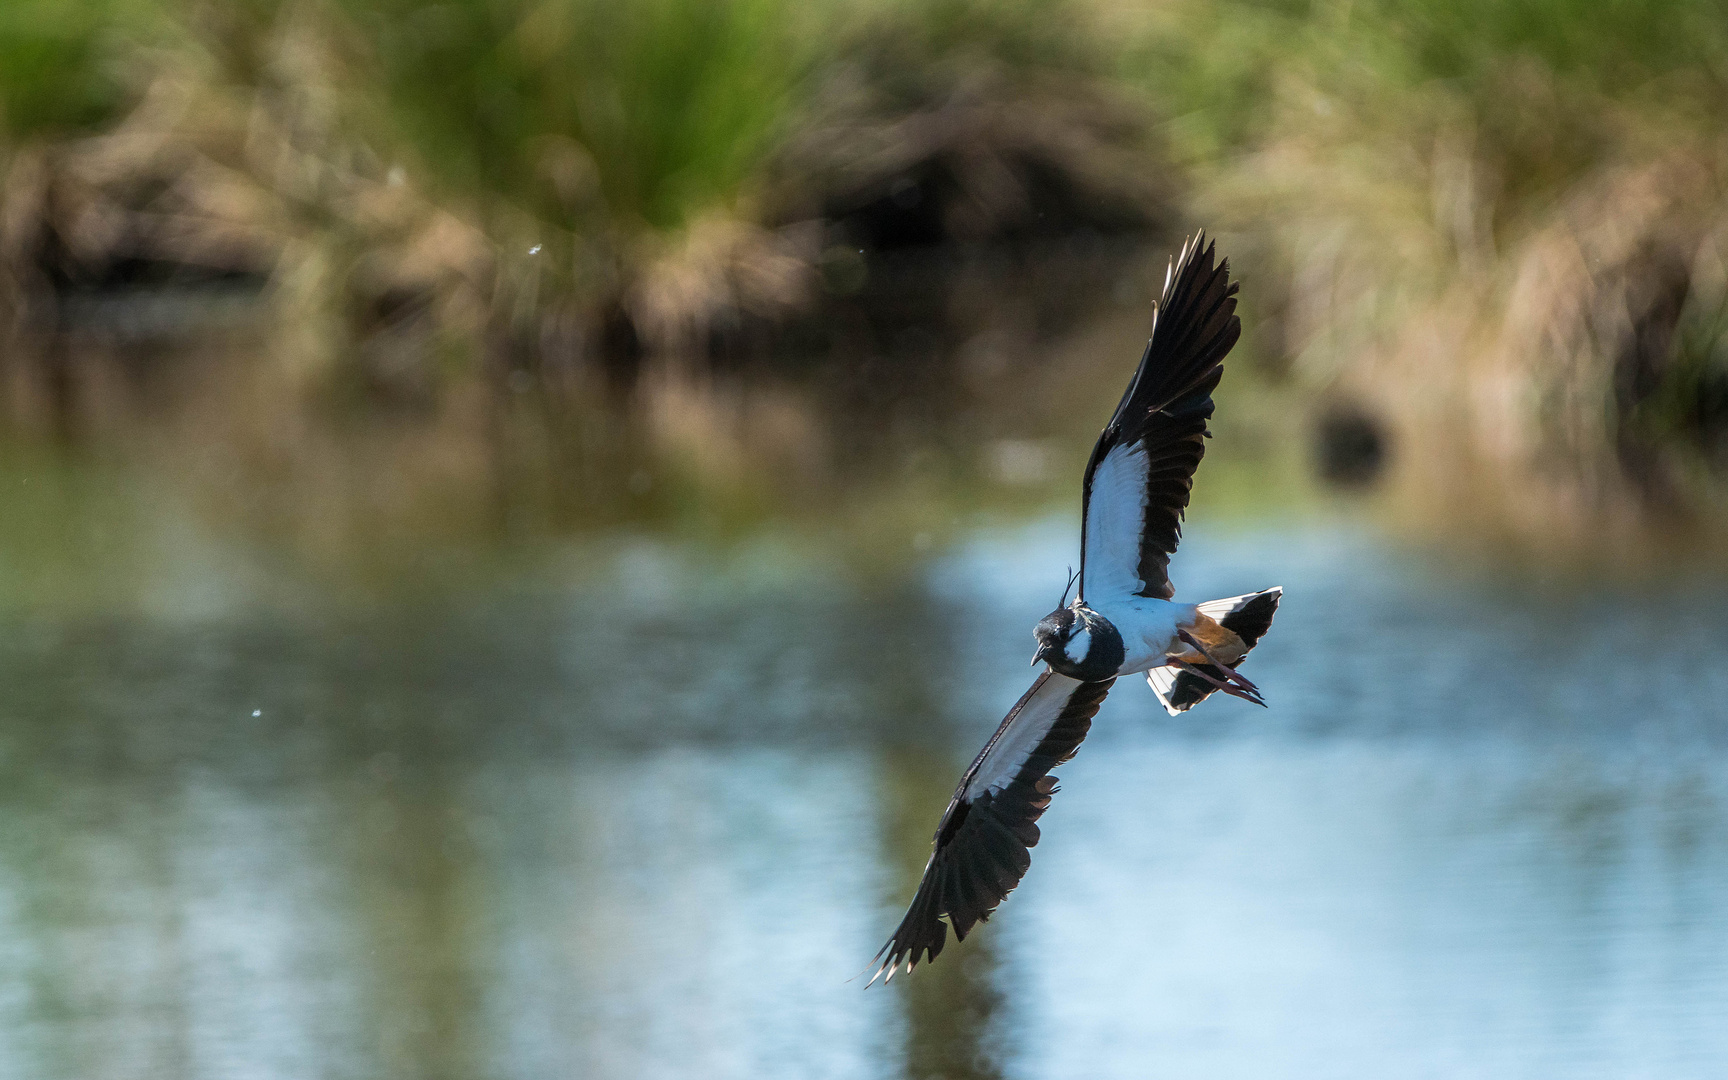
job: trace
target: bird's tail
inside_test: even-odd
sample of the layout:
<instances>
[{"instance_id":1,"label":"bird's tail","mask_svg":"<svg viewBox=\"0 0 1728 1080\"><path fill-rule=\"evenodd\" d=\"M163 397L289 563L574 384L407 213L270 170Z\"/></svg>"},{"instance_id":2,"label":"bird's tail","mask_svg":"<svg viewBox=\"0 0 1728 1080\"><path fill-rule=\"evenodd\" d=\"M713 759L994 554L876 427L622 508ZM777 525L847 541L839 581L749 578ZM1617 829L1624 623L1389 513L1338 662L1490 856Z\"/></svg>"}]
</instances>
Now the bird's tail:
<instances>
[{"instance_id":1,"label":"bird's tail","mask_svg":"<svg viewBox=\"0 0 1728 1080\"><path fill-rule=\"evenodd\" d=\"M1220 658L1238 667L1271 625L1281 597L1281 587L1274 587L1263 591L1197 604L1198 612L1216 622L1239 638L1242 644L1239 656ZM1185 711L1211 695L1219 687L1193 671L1171 666L1161 666L1150 669L1147 674L1150 685L1171 716ZM1218 681L1224 681L1226 673L1212 664L1196 664L1195 668Z\"/></svg>"}]
</instances>

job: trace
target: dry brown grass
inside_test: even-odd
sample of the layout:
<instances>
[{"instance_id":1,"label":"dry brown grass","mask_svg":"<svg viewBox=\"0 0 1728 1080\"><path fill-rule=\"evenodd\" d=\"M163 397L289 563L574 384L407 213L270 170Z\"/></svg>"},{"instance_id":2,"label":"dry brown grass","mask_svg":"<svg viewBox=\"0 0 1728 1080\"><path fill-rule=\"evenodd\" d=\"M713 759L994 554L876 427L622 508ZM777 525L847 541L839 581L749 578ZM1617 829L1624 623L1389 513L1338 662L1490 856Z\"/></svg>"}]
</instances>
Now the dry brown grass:
<instances>
[{"instance_id":1,"label":"dry brown grass","mask_svg":"<svg viewBox=\"0 0 1728 1080\"><path fill-rule=\"evenodd\" d=\"M1539 70L1523 64L1507 78L1533 111L1588 109L1593 152L1538 196L1511 192L1506 149L1496 144L1478 107L1446 83L1424 84L1390 100L1351 101L1295 77L1279 88L1275 137L1216 170L1201 199L1240 234L1250 272L1279 287L1262 296L1262 343L1287 357L1289 383L1316 408L1366 413L1384 427L1391 447L1388 489L1399 517L1419 529L1624 556L1721 528L1720 486L1697 447L1701 420L1655 410L1690 373L1680 344L1691 326L1717 317L1728 197L1728 148L1714 132L1599 97L1570 96Z\"/></svg>"},{"instance_id":2,"label":"dry brown grass","mask_svg":"<svg viewBox=\"0 0 1728 1080\"><path fill-rule=\"evenodd\" d=\"M18 148L0 191L0 270L17 329L40 332L80 329L95 306L111 329L126 332L127 301L166 291L194 293L218 285L255 283L278 318L273 359L294 396L329 391L332 370L352 340L403 332L405 323L424 322L444 332L475 333L486 324L497 278L491 244L480 231L413 188L400 170L366 153L334 102L342 92L312 32L288 27L276 42L272 87L228 86L202 72L165 72L152 79L140 100L111 130L74 140ZM368 375L407 393L432 374L382 370Z\"/></svg>"}]
</instances>

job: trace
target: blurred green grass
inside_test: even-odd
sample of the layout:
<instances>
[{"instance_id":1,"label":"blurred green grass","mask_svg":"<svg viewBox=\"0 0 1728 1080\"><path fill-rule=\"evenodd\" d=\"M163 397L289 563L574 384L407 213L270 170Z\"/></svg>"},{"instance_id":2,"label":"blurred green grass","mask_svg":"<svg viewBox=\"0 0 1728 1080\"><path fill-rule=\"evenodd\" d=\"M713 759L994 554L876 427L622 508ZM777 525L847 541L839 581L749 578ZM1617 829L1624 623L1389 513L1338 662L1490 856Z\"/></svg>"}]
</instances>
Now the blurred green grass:
<instances>
[{"instance_id":1,"label":"blurred green grass","mask_svg":"<svg viewBox=\"0 0 1728 1080\"><path fill-rule=\"evenodd\" d=\"M0 133L7 142L63 136L93 130L112 120L125 101L124 88L110 65L111 36L140 9L154 16L155 8L126 1L81 3L76 0L21 0L0 7Z\"/></svg>"},{"instance_id":2,"label":"blurred green grass","mask_svg":"<svg viewBox=\"0 0 1728 1080\"><path fill-rule=\"evenodd\" d=\"M705 208L732 200L750 179L790 119L798 86L819 61L823 4L788 4L778 0L736 0L726 3L656 0L625 4L469 0L434 6L388 0L374 5L346 3L349 20L362 30L376 64L377 88L414 154L459 194L483 192L510 197L546 220L573 229L605 228L617 219L664 231L679 228Z\"/></svg>"},{"instance_id":3,"label":"blurred green grass","mask_svg":"<svg viewBox=\"0 0 1728 1080\"><path fill-rule=\"evenodd\" d=\"M907 79L944 63L987 61L1018 72L1050 70L1105 78L1145 96L1178 137L1180 165L1213 164L1254 149L1289 129L1276 104L1281 85L1295 78L1364 108L1376 103L1415 127L1432 118L1403 112L1409 91L1437 89L1474 108L1495 151L1512 156L1506 178L1533 192L1589 163L1602 141L1535 129L1537 118L1584 130L1605 121L1600 110L1545 109L1507 84L1508 72L1535 65L1573 102L1589 96L1673 110L1663 121L1715 120L1728 50L1728 5L1715 0L1499 0L1354 2L1281 0L1128 4L1113 0L945 0L924 4L886 0L633 0L459 0L435 5L406 0L17 0L0 10L0 90L7 144L99 131L134 99L153 68L221 61L215 78L266 82L285 25L314 25L346 60L341 82L358 110L388 116L391 129L365 131L416 157L461 196L503 195L572 228L592 224L550 175L547 141L571 140L587 155L597 198L613 213L658 229L676 229L709 206L733 201L808 114L823 77L845 62L886 56Z\"/></svg>"}]
</instances>

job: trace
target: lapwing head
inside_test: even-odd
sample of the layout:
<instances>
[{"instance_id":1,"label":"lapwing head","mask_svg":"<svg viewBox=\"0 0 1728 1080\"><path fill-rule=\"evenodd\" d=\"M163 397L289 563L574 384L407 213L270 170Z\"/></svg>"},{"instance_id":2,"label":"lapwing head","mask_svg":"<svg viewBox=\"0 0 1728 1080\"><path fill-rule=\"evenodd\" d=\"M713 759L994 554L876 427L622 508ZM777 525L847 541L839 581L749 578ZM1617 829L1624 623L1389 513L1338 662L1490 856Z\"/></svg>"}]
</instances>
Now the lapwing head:
<instances>
[{"instance_id":1,"label":"lapwing head","mask_svg":"<svg viewBox=\"0 0 1728 1080\"><path fill-rule=\"evenodd\" d=\"M1078 615L1075 606L1062 606L1051 612L1036 625L1034 634L1039 646L1031 663L1047 662L1058 673L1079 677L1074 672L1085 664L1091 647L1091 636L1086 622Z\"/></svg>"}]
</instances>

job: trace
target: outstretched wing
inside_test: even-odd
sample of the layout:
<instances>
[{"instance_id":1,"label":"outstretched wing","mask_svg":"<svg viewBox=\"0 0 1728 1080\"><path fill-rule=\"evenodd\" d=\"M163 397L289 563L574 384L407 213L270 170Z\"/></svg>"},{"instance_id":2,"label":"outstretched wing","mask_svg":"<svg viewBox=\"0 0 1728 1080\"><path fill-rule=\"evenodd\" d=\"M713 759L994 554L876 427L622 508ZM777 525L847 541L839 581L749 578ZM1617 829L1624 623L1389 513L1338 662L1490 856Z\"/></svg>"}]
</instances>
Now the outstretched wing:
<instances>
[{"instance_id":1,"label":"outstretched wing","mask_svg":"<svg viewBox=\"0 0 1728 1080\"><path fill-rule=\"evenodd\" d=\"M985 920L1022 878L1030 865L1029 849L1039 841L1037 822L1057 788L1049 771L1073 756L1115 679L1086 683L1046 670L1016 704L962 778L938 826L931 855L914 898L901 924L877 955L880 964L869 981L915 967L924 958L935 959L946 942L945 915L961 941L978 921Z\"/></svg>"},{"instance_id":2,"label":"outstretched wing","mask_svg":"<svg viewBox=\"0 0 1728 1080\"><path fill-rule=\"evenodd\" d=\"M1174 593L1166 571L1180 538L1181 523L1214 408L1211 395L1222 374L1221 362L1240 336L1240 323L1235 313L1237 286L1229 281L1228 261L1214 265L1214 245L1206 244L1203 231L1187 243L1169 273L1155 312L1153 333L1131 383L1096 445L1084 477L1081 595L1095 601L1113 596L1137 595L1167 599Z\"/></svg>"}]
</instances>

